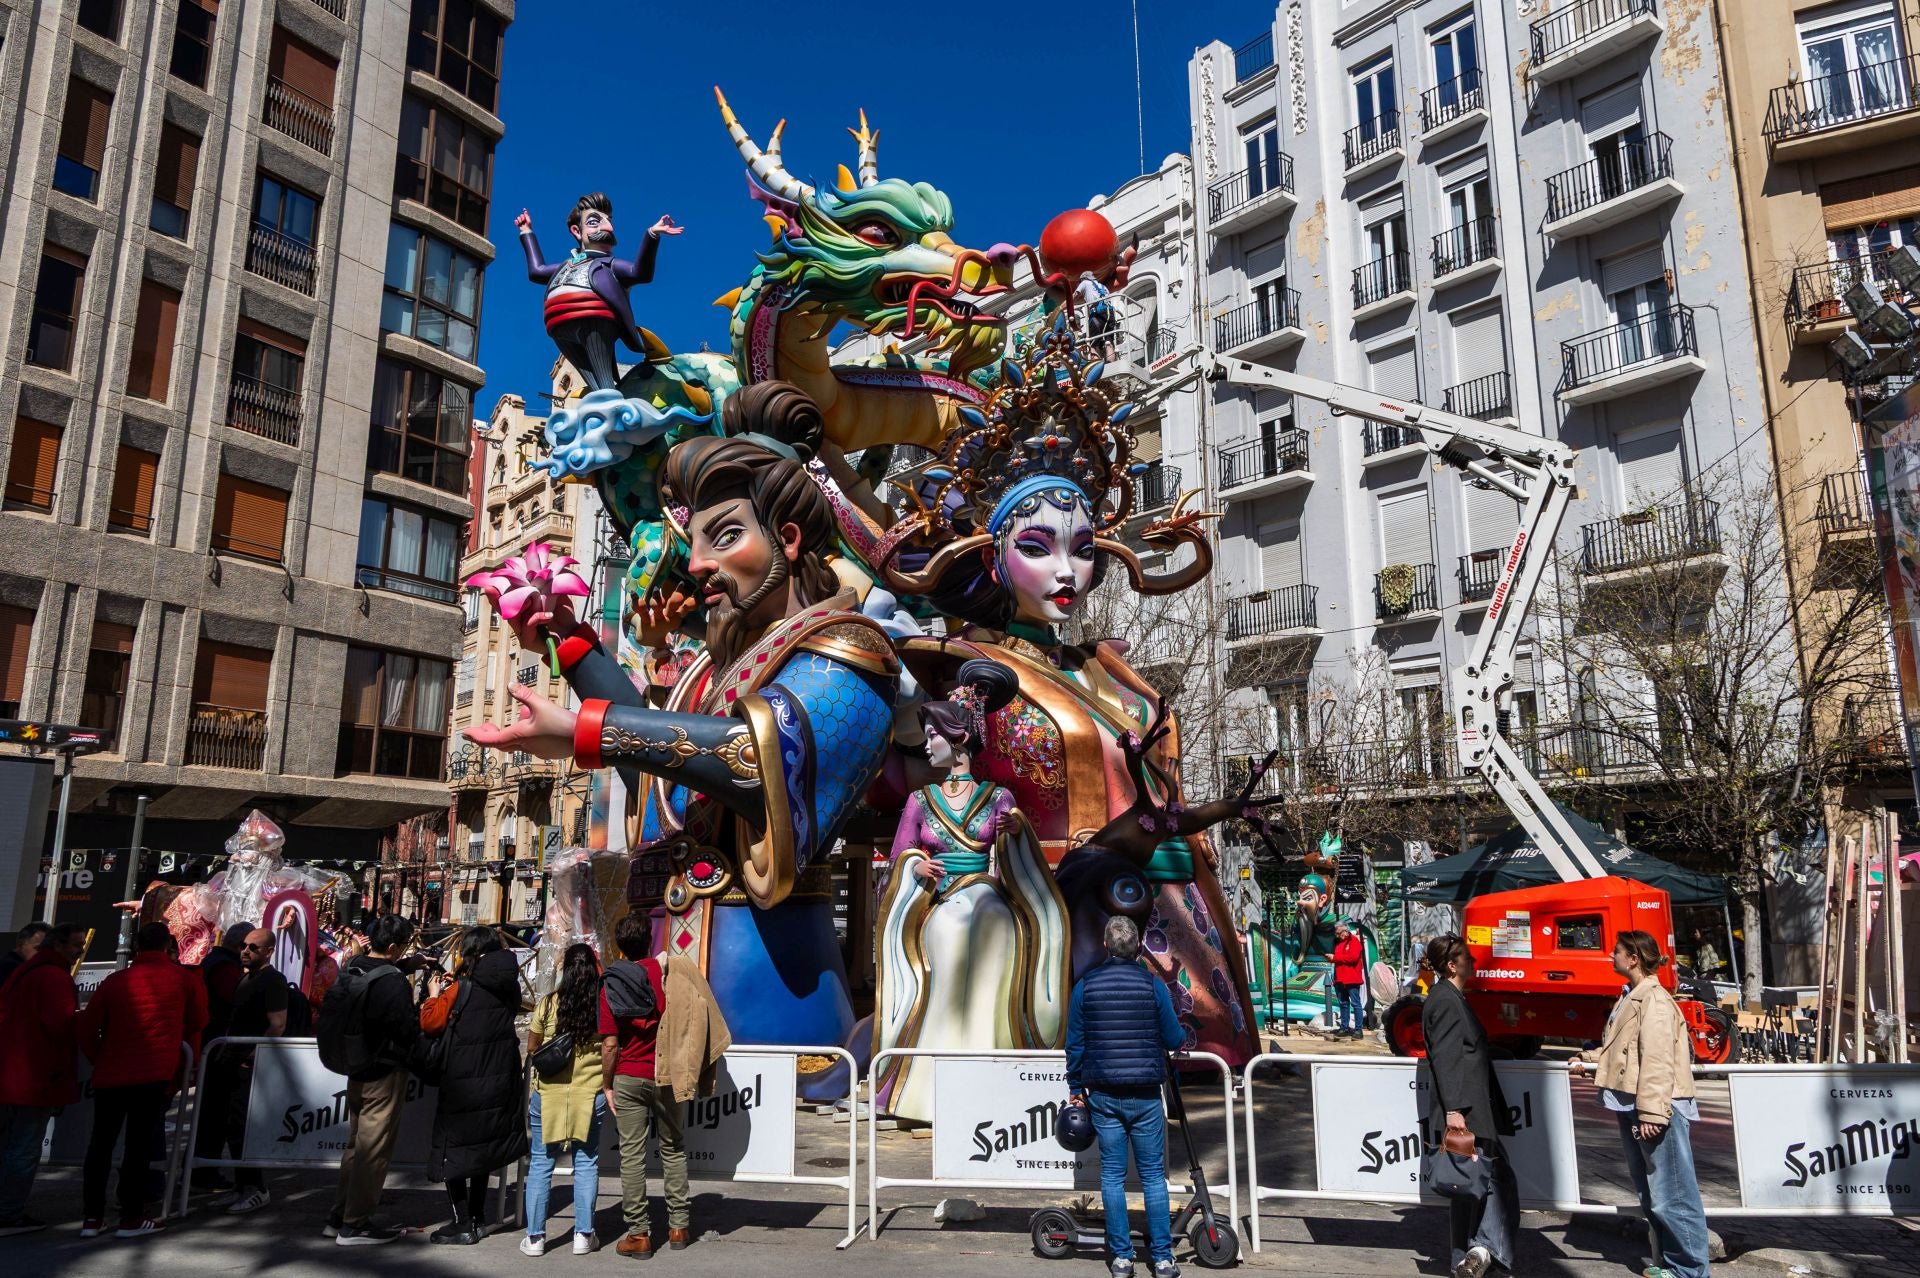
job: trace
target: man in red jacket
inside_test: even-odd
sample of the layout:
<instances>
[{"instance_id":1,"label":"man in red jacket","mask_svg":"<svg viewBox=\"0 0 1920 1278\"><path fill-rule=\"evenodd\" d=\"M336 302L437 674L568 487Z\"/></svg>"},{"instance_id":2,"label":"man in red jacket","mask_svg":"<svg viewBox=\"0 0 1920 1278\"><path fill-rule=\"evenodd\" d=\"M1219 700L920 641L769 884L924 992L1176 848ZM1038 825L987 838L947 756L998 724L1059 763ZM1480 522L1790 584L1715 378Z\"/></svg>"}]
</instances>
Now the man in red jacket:
<instances>
[{"instance_id":1,"label":"man in red jacket","mask_svg":"<svg viewBox=\"0 0 1920 1278\"><path fill-rule=\"evenodd\" d=\"M1333 978L1336 1000L1338 1033L1355 1038L1361 1037L1364 1019L1363 988L1366 977L1364 943L1345 918L1335 920L1335 943L1332 954L1334 965Z\"/></svg>"},{"instance_id":2,"label":"man in red jacket","mask_svg":"<svg viewBox=\"0 0 1920 1278\"><path fill-rule=\"evenodd\" d=\"M72 923L53 926L33 958L16 970L0 991L0 1238L45 1229L45 1224L24 1211L32 1190L47 1122L59 1109L80 1099L73 1033L77 994L70 970L85 952L86 930Z\"/></svg>"},{"instance_id":3,"label":"man in red jacket","mask_svg":"<svg viewBox=\"0 0 1920 1278\"><path fill-rule=\"evenodd\" d=\"M170 934L166 924L154 921L139 928L132 965L106 977L78 1018L76 1035L80 1049L93 1063L94 1119L83 1170L83 1237L95 1237L102 1231L112 1153L124 1127L125 1139L119 1178L120 1223L115 1237L134 1238L160 1231L163 1222L145 1212L147 1171L162 1152L165 1112L181 1070L181 1044L196 1052L207 1017L206 987L197 974L182 967L168 953Z\"/></svg>"}]
</instances>

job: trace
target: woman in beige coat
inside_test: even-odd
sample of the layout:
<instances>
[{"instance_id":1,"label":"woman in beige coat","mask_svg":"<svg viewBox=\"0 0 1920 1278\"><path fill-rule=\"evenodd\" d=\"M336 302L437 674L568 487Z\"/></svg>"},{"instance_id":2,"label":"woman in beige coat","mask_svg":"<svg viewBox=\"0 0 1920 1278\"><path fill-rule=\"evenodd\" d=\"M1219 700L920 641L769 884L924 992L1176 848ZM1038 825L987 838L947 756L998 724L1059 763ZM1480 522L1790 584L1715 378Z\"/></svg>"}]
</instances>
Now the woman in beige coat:
<instances>
[{"instance_id":1,"label":"woman in beige coat","mask_svg":"<svg viewBox=\"0 0 1920 1278\"><path fill-rule=\"evenodd\" d=\"M1615 970L1627 981L1627 989L1611 1013L1601 1047L1569 1062L1575 1075L1591 1067L1604 1104L1617 1115L1627 1162L1644 1212L1651 1222L1660 1255L1643 1273L1643 1278L1709 1278L1709 1237L1691 1152L1690 1125L1698 1120L1689 1036L1683 1014L1654 974L1665 961L1652 934L1628 930L1618 935L1612 959Z\"/></svg>"}]
</instances>

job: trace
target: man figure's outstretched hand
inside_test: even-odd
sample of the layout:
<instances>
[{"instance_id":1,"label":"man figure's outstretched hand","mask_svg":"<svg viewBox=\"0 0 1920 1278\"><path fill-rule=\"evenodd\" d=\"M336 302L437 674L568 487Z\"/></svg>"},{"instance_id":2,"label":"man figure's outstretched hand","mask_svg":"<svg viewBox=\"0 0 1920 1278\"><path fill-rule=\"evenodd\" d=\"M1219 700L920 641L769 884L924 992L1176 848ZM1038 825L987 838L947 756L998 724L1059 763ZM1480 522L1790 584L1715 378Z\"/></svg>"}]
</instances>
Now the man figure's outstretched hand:
<instances>
[{"instance_id":1,"label":"man figure's outstretched hand","mask_svg":"<svg viewBox=\"0 0 1920 1278\"><path fill-rule=\"evenodd\" d=\"M649 229L649 233L657 236L664 235L671 235L676 236L683 233L685 228L676 224L670 214L663 214Z\"/></svg>"},{"instance_id":2,"label":"man figure's outstretched hand","mask_svg":"<svg viewBox=\"0 0 1920 1278\"><path fill-rule=\"evenodd\" d=\"M530 213L524 207L521 212L517 215L514 221L514 225L518 230L523 231L530 229L531 225Z\"/></svg>"},{"instance_id":3,"label":"man figure's outstretched hand","mask_svg":"<svg viewBox=\"0 0 1920 1278\"><path fill-rule=\"evenodd\" d=\"M463 735L469 740L484 747L527 752L546 759L564 759L573 757L576 714L524 685L509 684L509 693L522 705L519 717L510 725L481 724L465 730Z\"/></svg>"}]
</instances>

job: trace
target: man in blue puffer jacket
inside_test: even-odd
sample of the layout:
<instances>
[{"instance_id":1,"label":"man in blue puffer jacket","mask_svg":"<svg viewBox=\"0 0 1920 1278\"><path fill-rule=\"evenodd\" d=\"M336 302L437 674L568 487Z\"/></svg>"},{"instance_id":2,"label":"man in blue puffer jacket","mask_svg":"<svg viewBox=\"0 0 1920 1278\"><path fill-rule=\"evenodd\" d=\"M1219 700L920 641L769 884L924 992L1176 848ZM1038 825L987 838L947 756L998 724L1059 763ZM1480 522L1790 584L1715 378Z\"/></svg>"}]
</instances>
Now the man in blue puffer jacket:
<instances>
[{"instance_id":1,"label":"man in blue puffer jacket","mask_svg":"<svg viewBox=\"0 0 1920 1278\"><path fill-rule=\"evenodd\" d=\"M1102 1191L1110 1271L1114 1278L1134 1278L1133 1248L1127 1213L1126 1182L1129 1148L1144 1191L1148 1241L1154 1278L1178 1278L1180 1271L1173 1260L1165 1161L1165 1115L1160 1094L1167 1075L1166 1054L1186 1039L1166 986L1139 961L1140 934L1132 920L1116 915L1105 926L1104 943L1109 958L1077 980L1071 995L1067 1036L1067 1075L1073 1103L1089 1106L1102 1160Z\"/></svg>"}]
</instances>

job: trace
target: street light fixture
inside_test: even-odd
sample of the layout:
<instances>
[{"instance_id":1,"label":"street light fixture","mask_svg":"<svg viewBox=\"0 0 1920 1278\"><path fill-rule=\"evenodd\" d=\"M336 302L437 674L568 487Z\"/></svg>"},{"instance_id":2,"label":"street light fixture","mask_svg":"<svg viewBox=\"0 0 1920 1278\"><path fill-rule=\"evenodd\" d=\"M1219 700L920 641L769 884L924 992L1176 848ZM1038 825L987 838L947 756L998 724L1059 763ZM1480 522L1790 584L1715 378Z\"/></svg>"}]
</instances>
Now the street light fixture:
<instances>
[{"instance_id":1,"label":"street light fixture","mask_svg":"<svg viewBox=\"0 0 1920 1278\"><path fill-rule=\"evenodd\" d=\"M1830 350L1849 374L1858 375L1871 366L1877 356L1873 348L1856 330L1849 329L1830 344Z\"/></svg>"},{"instance_id":2,"label":"street light fixture","mask_svg":"<svg viewBox=\"0 0 1920 1278\"><path fill-rule=\"evenodd\" d=\"M1888 269L1903 289L1910 294L1920 290L1920 247L1908 244L1888 254Z\"/></svg>"},{"instance_id":3,"label":"street light fixture","mask_svg":"<svg viewBox=\"0 0 1920 1278\"><path fill-rule=\"evenodd\" d=\"M1891 341L1904 341L1914 333L1915 325L1911 316L1901 307L1889 301L1882 293L1877 283L1864 277L1857 278L1845 291L1843 300L1858 321L1874 332Z\"/></svg>"}]
</instances>

